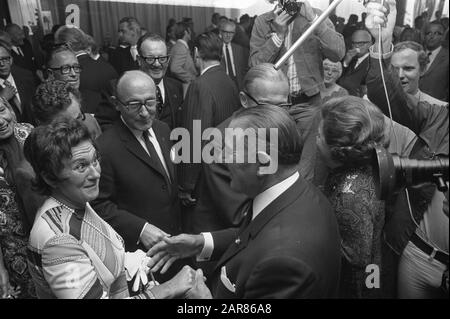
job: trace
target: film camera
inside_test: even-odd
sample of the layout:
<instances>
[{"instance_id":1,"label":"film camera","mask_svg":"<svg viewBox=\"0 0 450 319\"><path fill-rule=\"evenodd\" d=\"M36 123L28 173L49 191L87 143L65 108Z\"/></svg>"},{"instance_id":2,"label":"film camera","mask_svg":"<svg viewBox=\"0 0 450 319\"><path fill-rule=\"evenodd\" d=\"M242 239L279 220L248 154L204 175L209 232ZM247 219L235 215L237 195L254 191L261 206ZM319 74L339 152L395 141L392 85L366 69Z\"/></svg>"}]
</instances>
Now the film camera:
<instances>
[{"instance_id":1,"label":"film camera","mask_svg":"<svg viewBox=\"0 0 450 319\"><path fill-rule=\"evenodd\" d=\"M404 187L419 185L425 183L435 183L439 191L444 192L448 190L447 183L449 180L449 158L439 158L431 160L420 160L404 158L391 154L384 148L377 148L374 152L374 167L376 168L375 175L377 179L376 183L378 197L382 200L386 199L397 192Z\"/></svg>"},{"instance_id":2,"label":"film camera","mask_svg":"<svg viewBox=\"0 0 450 319\"><path fill-rule=\"evenodd\" d=\"M302 3L297 1L298 0L279 0L281 7L282 5L282 10L292 16L296 16L300 11L302 6Z\"/></svg>"}]
</instances>

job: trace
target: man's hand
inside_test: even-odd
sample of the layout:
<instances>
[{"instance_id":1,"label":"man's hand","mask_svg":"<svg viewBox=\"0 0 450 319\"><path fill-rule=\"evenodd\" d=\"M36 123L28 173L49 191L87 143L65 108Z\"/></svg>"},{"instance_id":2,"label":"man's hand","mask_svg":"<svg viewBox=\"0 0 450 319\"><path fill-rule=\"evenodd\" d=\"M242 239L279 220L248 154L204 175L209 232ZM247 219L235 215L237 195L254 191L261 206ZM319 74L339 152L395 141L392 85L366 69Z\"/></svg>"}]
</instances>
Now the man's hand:
<instances>
[{"instance_id":1,"label":"man's hand","mask_svg":"<svg viewBox=\"0 0 450 319\"><path fill-rule=\"evenodd\" d=\"M179 197L183 206L186 207L191 207L195 205L196 203L196 199L193 198L191 194L192 193L180 191L179 193Z\"/></svg>"},{"instance_id":2,"label":"man's hand","mask_svg":"<svg viewBox=\"0 0 450 319\"><path fill-rule=\"evenodd\" d=\"M272 21L272 28L273 30L281 40L285 40L284 39L288 30L288 26L291 20L292 20L292 16L280 9L274 14L276 14L276 18Z\"/></svg>"},{"instance_id":3,"label":"man's hand","mask_svg":"<svg viewBox=\"0 0 450 319\"><path fill-rule=\"evenodd\" d=\"M5 85L5 88L0 88L0 97L2 97L7 101L11 100L17 93L17 89L10 84L9 83Z\"/></svg>"},{"instance_id":4,"label":"man's hand","mask_svg":"<svg viewBox=\"0 0 450 319\"><path fill-rule=\"evenodd\" d=\"M201 269L197 269L196 274L195 281L192 288L191 289L187 291L186 296L187 299L212 299L212 295L205 283L205 278Z\"/></svg>"},{"instance_id":5,"label":"man's hand","mask_svg":"<svg viewBox=\"0 0 450 319\"><path fill-rule=\"evenodd\" d=\"M380 3L374 2L369 2L366 6L367 12L367 16L365 21L366 27L370 32L377 42L380 36L382 37L383 43L388 43L389 47L392 42L393 33L396 21L397 12L396 7L396 0L384 0L384 5ZM381 36L379 33L379 26L381 26ZM387 6L389 9L388 11Z\"/></svg>"},{"instance_id":6,"label":"man's hand","mask_svg":"<svg viewBox=\"0 0 450 319\"><path fill-rule=\"evenodd\" d=\"M149 249L159 242L164 238L171 235L166 233L157 227L153 225L147 223L145 226L140 238L140 242L144 245L146 249Z\"/></svg>"},{"instance_id":7,"label":"man's hand","mask_svg":"<svg viewBox=\"0 0 450 319\"><path fill-rule=\"evenodd\" d=\"M303 3L300 11L300 15L306 18L310 23L316 18L316 14L314 10L310 4L308 0L303 0L299 2L301 2Z\"/></svg>"},{"instance_id":8,"label":"man's hand","mask_svg":"<svg viewBox=\"0 0 450 319\"><path fill-rule=\"evenodd\" d=\"M196 271L189 266L184 266L180 272L168 281L158 286L154 286L150 289L152 294L158 299L184 298L186 294L193 286L195 282L196 276Z\"/></svg>"},{"instance_id":9,"label":"man's hand","mask_svg":"<svg viewBox=\"0 0 450 319\"><path fill-rule=\"evenodd\" d=\"M204 239L203 235L194 235L182 234L174 237L166 237L160 242L155 245L148 251L147 256L152 258L151 262L148 266L152 272L158 272L162 267L161 273L164 274L176 260L196 256L202 251L204 244Z\"/></svg>"},{"instance_id":10,"label":"man's hand","mask_svg":"<svg viewBox=\"0 0 450 319\"><path fill-rule=\"evenodd\" d=\"M356 49L351 49L347 51L346 55L343 62L347 68L349 66L351 62L359 52L359 50L355 48Z\"/></svg>"}]
</instances>

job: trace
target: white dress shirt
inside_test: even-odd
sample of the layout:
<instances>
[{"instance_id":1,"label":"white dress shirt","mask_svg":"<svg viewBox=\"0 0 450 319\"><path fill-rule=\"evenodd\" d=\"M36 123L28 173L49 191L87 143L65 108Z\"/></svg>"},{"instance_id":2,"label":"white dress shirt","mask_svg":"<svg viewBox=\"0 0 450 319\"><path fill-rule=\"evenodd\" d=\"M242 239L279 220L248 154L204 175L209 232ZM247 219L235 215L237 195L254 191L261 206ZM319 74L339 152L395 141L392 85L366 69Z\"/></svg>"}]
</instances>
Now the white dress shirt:
<instances>
[{"instance_id":1,"label":"white dress shirt","mask_svg":"<svg viewBox=\"0 0 450 319\"><path fill-rule=\"evenodd\" d=\"M12 51L13 49L15 53L23 57L24 56L23 52L20 47L16 46L12 46L11 49L12 47Z\"/></svg>"},{"instance_id":2,"label":"white dress shirt","mask_svg":"<svg viewBox=\"0 0 450 319\"><path fill-rule=\"evenodd\" d=\"M231 45L231 43L227 44L224 43L223 46L223 55L225 60L226 70L227 75L231 75L236 76L236 70L234 60L233 51ZM226 52L227 48L228 48L229 55L231 60L230 63L232 67L232 74L228 68L228 64Z\"/></svg>"},{"instance_id":3,"label":"white dress shirt","mask_svg":"<svg viewBox=\"0 0 450 319\"><path fill-rule=\"evenodd\" d=\"M134 45L130 47L130 52L132 56L134 61L138 60L137 59L137 57L139 54L138 55L137 45Z\"/></svg>"},{"instance_id":4,"label":"white dress shirt","mask_svg":"<svg viewBox=\"0 0 450 319\"><path fill-rule=\"evenodd\" d=\"M267 207L293 185L298 179L300 175L299 175L298 171L292 175L284 180L278 183L259 194L254 198L252 207L253 211L252 221ZM197 261L209 261L213 252L214 248L214 242L211 233L201 233L204 237L204 244L203 248L201 252L197 257Z\"/></svg>"},{"instance_id":5,"label":"white dress shirt","mask_svg":"<svg viewBox=\"0 0 450 319\"><path fill-rule=\"evenodd\" d=\"M165 102L165 90L163 81L164 81L162 78L158 85L157 86L159 87L161 94L163 102L164 104Z\"/></svg>"},{"instance_id":6,"label":"white dress shirt","mask_svg":"<svg viewBox=\"0 0 450 319\"><path fill-rule=\"evenodd\" d=\"M203 70L202 71L200 75L202 75L208 71L210 69L217 66L220 66L220 63L216 63L216 64L211 65L207 67Z\"/></svg>"}]
</instances>

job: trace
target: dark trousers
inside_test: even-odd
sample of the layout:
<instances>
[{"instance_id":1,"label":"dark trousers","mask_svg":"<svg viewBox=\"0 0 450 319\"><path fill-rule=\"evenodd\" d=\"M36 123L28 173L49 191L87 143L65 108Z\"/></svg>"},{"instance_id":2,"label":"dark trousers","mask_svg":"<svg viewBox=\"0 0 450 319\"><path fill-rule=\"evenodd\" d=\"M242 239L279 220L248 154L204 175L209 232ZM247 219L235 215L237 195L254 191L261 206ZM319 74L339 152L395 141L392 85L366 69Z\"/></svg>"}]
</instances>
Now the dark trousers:
<instances>
[{"instance_id":1,"label":"dark trousers","mask_svg":"<svg viewBox=\"0 0 450 319\"><path fill-rule=\"evenodd\" d=\"M322 105L322 101L320 93L317 94L312 96L307 96L306 94L302 93L302 94L295 96L290 96L291 104L294 105L302 104L310 106L320 106Z\"/></svg>"}]
</instances>

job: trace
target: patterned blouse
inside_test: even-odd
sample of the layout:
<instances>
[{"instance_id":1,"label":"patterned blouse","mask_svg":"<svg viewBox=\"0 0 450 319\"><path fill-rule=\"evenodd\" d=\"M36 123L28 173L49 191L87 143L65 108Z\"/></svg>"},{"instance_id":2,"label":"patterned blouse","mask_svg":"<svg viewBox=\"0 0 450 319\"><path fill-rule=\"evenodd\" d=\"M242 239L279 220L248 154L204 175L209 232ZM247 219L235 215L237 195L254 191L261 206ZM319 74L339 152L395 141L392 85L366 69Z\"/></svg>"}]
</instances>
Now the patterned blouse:
<instances>
[{"instance_id":1,"label":"patterned blouse","mask_svg":"<svg viewBox=\"0 0 450 319\"><path fill-rule=\"evenodd\" d=\"M343 258L341 277L340 297L347 298L381 298L381 289L369 289L366 285L366 279L370 273L365 272L368 265L375 265L379 267L381 273L382 232L385 219L385 204L376 197L374 176L371 167L361 167L359 168L340 168L333 171L329 176L325 186L325 193L329 199L335 211L342 241L341 246Z\"/></svg>"},{"instance_id":2,"label":"patterned blouse","mask_svg":"<svg viewBox=\"0 0 450 319\"><path fill-rule=\"evenodd\" d=\"M24 215L19 209L16 199L16 191L14 187L8 183L4 177L0 175L0 245L6 269L8 273L10 285L12 289L9 293L13 298L23 299L36 298L33 282L29 273L26 258L26 249L28 241L28 235L24 225ZM14 137L22 147L24 142L33 127L28 124L20 124L16 123L14 127ZM0 150L0 168L5 169L8 164L3 153Z\"/></svg>"},{"instance_id":3,"label":"patterned blouse","mask_svg":"<svg viewBox=\"0 0 450 319\"><path fill-rule=\"evenodd\" d=\"M88 203L84 211L75 211L61 204L52 198L49 198L40 209L36 217L30 236L28 251L28 260L32 276L36 286L38 298L91 299L107 298L120 299L129 297L124 265L125 254L123 240L109 225L98 216ZM150 294L144 293L134 298L151 298Z\"/></svg>"}]
</instances>

